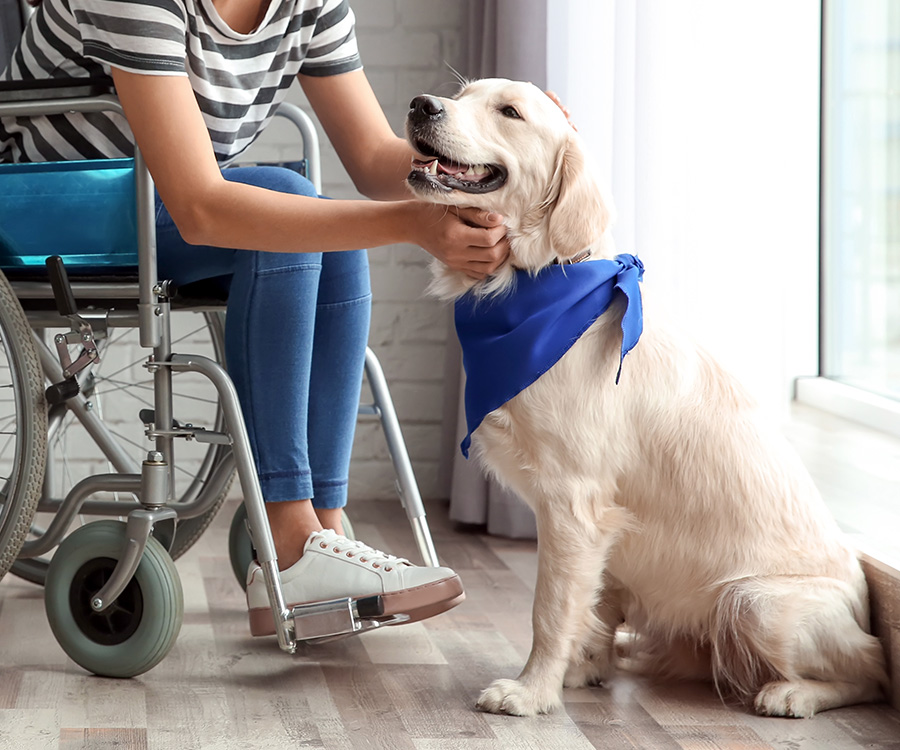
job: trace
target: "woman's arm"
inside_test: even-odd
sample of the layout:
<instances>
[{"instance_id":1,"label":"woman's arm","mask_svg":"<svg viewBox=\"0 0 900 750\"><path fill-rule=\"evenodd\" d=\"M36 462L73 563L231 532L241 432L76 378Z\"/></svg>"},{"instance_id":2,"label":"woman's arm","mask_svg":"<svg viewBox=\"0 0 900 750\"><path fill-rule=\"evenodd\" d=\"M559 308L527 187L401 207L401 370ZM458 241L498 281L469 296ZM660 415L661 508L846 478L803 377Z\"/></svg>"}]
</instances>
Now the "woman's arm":
<instances>
[{"instance_id":1,"label":"woman's arm","mask_svg":"<svg viewBox=\"0 0 900 750\"><path fill-rule=\"evenodd\" d=\"M328 137L359 192L375 200L403 200L411 197L404 181L409 173L413 153L406 141L397 137L391 128L362 69L326 78L298 75L301 85Z\"/></svg>"},{"instance_id":2,"label":"woman's arm","mask_svg":"<svg viewBox=\"0 0 900 750\"><path fill-rule=\"evenodd\" d=\"M478 277L491 273L501 263L507 252L500 218L480 217L487 228L469 226L445 208L410 200L386 203L363 201L328 201L280 193L223 180L204 122L187 77L139 75L113 68L113 78L129 124L162 198L185 239L190 243L247 249L289 252L346 250L405 242L418 244L450 266ZM478 217L463 210L466 221L478 221Z\"/></svg>"}]
</instances>

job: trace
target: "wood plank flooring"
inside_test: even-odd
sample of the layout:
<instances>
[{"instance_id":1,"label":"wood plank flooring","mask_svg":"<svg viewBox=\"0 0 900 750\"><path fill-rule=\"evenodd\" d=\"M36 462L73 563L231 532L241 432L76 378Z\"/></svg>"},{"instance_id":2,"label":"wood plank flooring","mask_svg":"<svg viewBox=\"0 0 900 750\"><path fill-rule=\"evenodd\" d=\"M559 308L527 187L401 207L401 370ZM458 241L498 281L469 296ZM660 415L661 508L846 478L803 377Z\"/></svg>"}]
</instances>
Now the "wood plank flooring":
<instances>
[{"instance_id":1,"label":"wood plank flooring","mask_svg":"<svg viewBox=\"0 0 900 750\"><path fill-rule=\"evenodd\" d=\"M530 610L535 570L535 544L488 537L475 530L459 530L448 522L443 504L429 505L429 519L440 557L462 575L469 597L460 607L434 619L325 645L304 647L293 657L280 652L273 638L250 638L242 592L230 572L226 541L232 506L226 508L200 542L178 564L186 599L184 627L172 652L156 669L128 681L90 676L66 658L50 632L43 609L41 589L8 575L0 584L0 749L5 750L192 750L296 748L422 750L576 750L588 749L691 750L900 750L900 713L886 705L853 707L826 712L810 720L760 718L724 704L706 684L657 684L621 673L608 687L565 691L565 711L530 719L485 715L472 709L479 691L496 677L516 677L530 648ZM415 546L399 503L367 502L350 509L357 533L366 542L416 560Z\"/></svg>"}]
</instances>

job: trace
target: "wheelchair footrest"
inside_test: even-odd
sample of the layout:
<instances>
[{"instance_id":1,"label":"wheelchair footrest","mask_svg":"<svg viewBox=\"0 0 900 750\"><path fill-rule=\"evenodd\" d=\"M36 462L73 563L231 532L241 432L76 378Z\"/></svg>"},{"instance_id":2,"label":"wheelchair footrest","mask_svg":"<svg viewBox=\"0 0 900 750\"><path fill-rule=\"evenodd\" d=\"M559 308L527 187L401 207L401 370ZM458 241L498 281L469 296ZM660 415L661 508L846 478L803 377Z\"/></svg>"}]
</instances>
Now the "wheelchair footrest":
<instances>
[{"instance_id":1,"label":"wheelchair footrest","mask_svg":"<svg viewBox=\"0 0 900 750\"><path fill-rule=\"evenodd\" d=\"M291 613L294 629L294 636L297 641L319 643L362 633L382 626L399 624L410 619L407 615L384 616L383 599L379 596L373 596L355 600L348 598L296 606Z\"/></svg>"}]
</instances>

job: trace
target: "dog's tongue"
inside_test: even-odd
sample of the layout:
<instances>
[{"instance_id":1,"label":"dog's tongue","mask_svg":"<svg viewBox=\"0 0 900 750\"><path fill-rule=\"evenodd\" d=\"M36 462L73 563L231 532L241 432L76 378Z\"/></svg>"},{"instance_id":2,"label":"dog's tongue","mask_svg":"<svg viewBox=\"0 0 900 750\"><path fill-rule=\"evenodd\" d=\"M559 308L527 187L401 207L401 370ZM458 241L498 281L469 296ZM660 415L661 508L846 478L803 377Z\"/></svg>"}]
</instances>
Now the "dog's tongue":
<instances>
[{"instance_id":1,"label":"dog's tongue","mask_svg":"<svg viewBox=\"0 0 900 750\"><path fill-rule=\"evenodd\" d=\"M456 176L467 171L469 167L452 161L441 159L438 163L438 167L440 171L447 174Z\"/></svg>"}]
</instances>

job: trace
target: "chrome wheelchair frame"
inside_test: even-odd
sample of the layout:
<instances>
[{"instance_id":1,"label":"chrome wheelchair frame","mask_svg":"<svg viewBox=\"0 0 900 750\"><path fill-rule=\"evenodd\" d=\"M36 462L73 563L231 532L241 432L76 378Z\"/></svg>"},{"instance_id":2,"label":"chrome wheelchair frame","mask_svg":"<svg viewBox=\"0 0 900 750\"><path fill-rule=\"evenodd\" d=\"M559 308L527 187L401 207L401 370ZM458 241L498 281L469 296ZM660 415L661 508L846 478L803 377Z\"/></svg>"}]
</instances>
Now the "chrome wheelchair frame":
<instances>
[{"instance_id":1,"label":"chrome wheelchair frame","mask_svg":"<svg viewBox=\"0 0 900 750\"><path fill-rule=\"evenodd\" d=\"M168 522L195 519L209 512L216 498L223 495L235 470L244 496L249 535L263 572L281 649L293 654L299 641L315 641L354 634L404 621L404 615L383 618L380 597L361 600L343 599L288 609L282 592L274 546L235 388L223 367L211 357L173 352L171 325L175 291L171 282L157 279L153 183L137 148L134 169L138 222L138 256L137 281L58 280L55 292L47 281L10 281L32 327L58 326L62 318L48 306L55 299L71 326L72 335L64 344L76 341L83 355L89 352L95 328L136 327L140 333L140 346L150 351L144 363L153 380L153 408L144 433L154 444L140 463L120 445L82 393L59 396L107 457L115 471L88 477L74 485L63 500L44 496L37 509L55 514L48 528L37 538L24 542L18 557L23 561L35 558L60 545L47 571L48 585L54 581L54 563L63 547L78 547L72 540L81 529L63 539L75 515L128 517L121 536L104 540L115 565L101 577L80 584L90 599L80 617L51 625L67 653L90 672L123 677L142 673L160 661L172 646L181 623L171 623L152 648L160 652L120 669L105 656L94 656L103 646L70 648L66 628L113 611L145 558L167 558L156 567L163 598L180 597L180 583L164 547L154 536L154 530ZM397 488L424 563L435 567L438 562L418 488L383 372L375 354L368 348L364 368L374 401L360 406L360 412L380 418L397 478ZM179 423L172 409L172 375L184 372L197 373L214 385L223 422L208 428ZM175 442L188 439L216 447L216 462L202 490L190 491L182 502L172 503ZM0 115L35 116L67 112L123 112L115 96L106 94L85 99L81 96L0 103ZM299 128L312 183L320 190L320 169L316 131L303 110L284 104L279 111ZM76 379L64 357L62 363L35 332L35 346L45 378L53 385ZM78 310L75 300L137 300L134 309L95 311ZM90 498L107 492L131 494L135 499L126 504ZM65 596L55 593L56 606L66 608ZM84 552L76 550L75 558L85 567ZM195 306L188 309L216 311L216 307Z\"/></svg>"}]
</instances>

